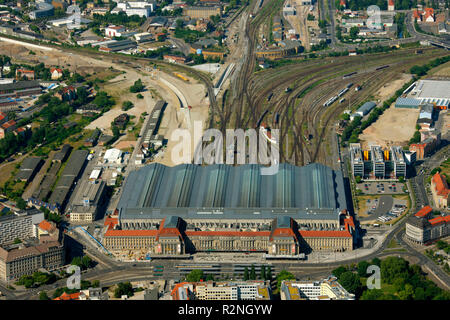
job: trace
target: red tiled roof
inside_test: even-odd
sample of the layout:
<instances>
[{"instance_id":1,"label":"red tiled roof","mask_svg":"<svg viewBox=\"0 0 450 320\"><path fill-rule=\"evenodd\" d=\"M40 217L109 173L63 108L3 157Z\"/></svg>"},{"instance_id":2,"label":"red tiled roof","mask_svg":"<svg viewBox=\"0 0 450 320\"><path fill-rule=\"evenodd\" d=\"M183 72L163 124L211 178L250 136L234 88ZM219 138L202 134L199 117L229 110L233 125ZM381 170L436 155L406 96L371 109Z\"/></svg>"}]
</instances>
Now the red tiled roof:
<instances>
[{"instance_id":1,"label":"red tiled roof","mask_svg":"<svg viewBox=\"0 0 450 320\"><path fill-rule=\"evenodd\" d=\"M185 284L189 284L189 282L183 282L175 285L171 293L173 300L179 300L178 291L179 288L184 286ZM186 293L188 289L186 287ZM189 296L187 299L189 300Z\"/></svg>"},{"instance_id":2,"label":"red tiled roof","mask_svg":"<svg viewBox=\"0 0 450 320\"><path fill-rule=\"evenodd\" d=\"M424 207L415 214L416 217L424 217L430 213L432 212L432 208L430 206L426 206Z\"/></svg>"},{"instance_id":3,"label":"red tiled roof","mask_svg":"<svg viewBox=\"0 0 450 320\"><path fill-rule=\"evenodd\" d=\"M441 196L448 197L449 193L450 195L450 190L448 187L446 180L443 176L438 173L437 173L433 176L432 181L433 185L434 184L438 195Z\"/></svg>"},{"instance_id":4,"label":"red tiled roof","mask_svg":"<svg viewBox=\"0 0 450 320\"><path fill-rule=\"evenodd\" d=\"M429 222L433 225L435 225L443 223L450 223L450 215L443 217L442 216L440 217L434 218L429 220Z\"/></svg>"},{"instance_id":5,"label":"red tiled roof","mask_svg":"<svg viewBox=\"0 0 450 320\"><path fill-rule=\"evenodd\" d=\"M270 236L270 240L274 239L272 238L275 237L295 237L295 235L292 229L290 228L277 228L272 232Z\"/></svg>"},{"instance_id":6,"label":"red tiled roof","mask_svg":"<svg viewBox=\"0 0 450 320\"><path fill-rule=\"evenodd\" d=\"M52 73L55 71L59 72L57 73L62 73L62 69L58 68L51 68L50 71Z\"/></svg>"},{"instance_id":7,"label":"red tiled roof","mask_svg":"<svg viewBox=\"0 0 450 320\"><path fill-rule=\"evenodd\" d=\"M345 237L352 238L351 234L347 231L332 231L326 230L314 231L304 230L300 230L299 232L301 236L305 238L312 237Z\"/></svg>"},{"instance_id":8,"label":"red tiled roof","mask_svg":"<svg viewBox=\"0 0 450 320\"><path fill-rule=\"evenodd\" d=\"M39 224L39 228L41 229L49 232L54 229L54 226L49 222L45 220L44 220Z\"/></svg>"},{"instance_id":9,"label":"red tiled roof","mask_svg":"<svg viewBox=\"0 0 450 320\"><path fill-rule=\"evenodd\" d=\"M54 299L52 300L79 300L80 292L71 294L68 294L64 292L61 296Z\"/></svg>"},{"instance_id":10,"label":"red tiled roof","mask_svg":"<svg viewBox=\"0 0 450 320\"><path fill-rule=\"evenodd\" d=\"M10 121L6 122L1 126L3 129L7 129L8 128L16 125L16 122L13 120L8 120Z\"/></svg>"},{"instance_id":11,"label":"red tiled roof","mask_svg":"<svg viewBox=\"0 0 450 320\"><path fill-rule=\"evenodd\" d=\"M34 75L34 71L32 70L21 69L17 69L17 72L24 73L33 73Z\"/></svg>"}]
</instances>

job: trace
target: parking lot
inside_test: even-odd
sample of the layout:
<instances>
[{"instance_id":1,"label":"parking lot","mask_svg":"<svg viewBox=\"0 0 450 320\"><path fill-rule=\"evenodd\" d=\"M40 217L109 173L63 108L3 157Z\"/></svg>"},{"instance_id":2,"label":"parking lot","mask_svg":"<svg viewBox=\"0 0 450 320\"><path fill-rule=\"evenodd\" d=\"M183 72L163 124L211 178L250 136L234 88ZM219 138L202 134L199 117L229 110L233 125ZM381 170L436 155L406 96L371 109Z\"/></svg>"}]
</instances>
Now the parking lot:
<instances>
[{"instance_id":1,"label":"parking lot","mask_svg":"<svg viewBox=\"0 0 450 320\"><path fill-rule=\"evenodd\" d=\"M376 182L364 182L357 184L357 189L361 190L364 194L403 194L404 183L396 182L380 182L374 181Z\"/></svg>"},{"instance_id":2,"label":"parking lot","mask_svg":"<svg viewBox=\"0 0 450 320\"><path fill-rule=\"evenodd\" d=\"M366 204L368 217L362 218L361 221L377 220L381 222L387 222L401 215L406 209L406 200L396 199L389 195L384 195L377 199L368 199Z\"/></svg>"}]
</instances>

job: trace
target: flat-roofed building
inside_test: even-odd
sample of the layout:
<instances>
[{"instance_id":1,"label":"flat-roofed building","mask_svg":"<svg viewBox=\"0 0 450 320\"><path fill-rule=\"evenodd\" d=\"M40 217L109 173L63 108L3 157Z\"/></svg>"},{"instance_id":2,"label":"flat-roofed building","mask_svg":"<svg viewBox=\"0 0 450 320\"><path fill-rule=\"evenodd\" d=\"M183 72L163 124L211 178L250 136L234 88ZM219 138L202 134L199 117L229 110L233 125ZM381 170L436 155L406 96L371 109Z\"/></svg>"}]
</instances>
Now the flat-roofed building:
<instances>
[{"instance_id":1,"label":"flat-roofed building","mask_svg":"<svg viewBox=\"0 0 450 320\"><path fill-rule=\"evenodd\" d=\"M195 19L210 19L211 16L222 15L222 6L218 5L214 5L212 6L188 6L184 8L183 9L183 15Z\"/></svg>"},{"instance_id":2,"label":"flat-roofed building","mask_svg":"<svg viewBox=\"0 0 450 320\"><path fill-rule=\"evenodd\" d=\"M408 239L416 243L421 244L427 244L440 238L448 236L450 233L450 215L445 216L438 216L434 218L415 216L409 218L406 223L406 235Z\"/></svg>"},{"instance_id":3,"label":"flat-roofed building","mask_svg":"<svg viewBox=\"0 0 450 320\"><path fill-rule=\"evenodd\" d=\"M407 97L416 99L422 104L429 103L434 105L440 109L448 109L450 102L450 80L418 80L415 85L409 93Z\"/></svg>"},{"instance_id":4,"label":"flat-roofed building","mask_svg":"<svg viewBox=\"0 0 450 320\"><path fill-rule=\"evenodd\" d=\"M44 220L44 213L41 212L35 209L24 212L14 213L8 215L0 216L0 244L5 243L13 242L17 238L24 239L36 236L36 231L34 226L38 224Z\"/></svg>"},{"instance_id":5,"label":"flat-roofed building","mask_svg":"<svg viewBox=\"0 0 450 320\"><path fill-rule=\"evenodd\" d=\"M95 181L83 180L78 187L77 191L70 210L70 221L78 223L90 223L94 221L98 218L99 210L103 204L106 187L105 181Z\"/></svg>"},{"instance_id":6,"label":"flat-roofed building","mask_svg":"<svg viewBox=\"0 0 450 320\"><path fill-rule=\"evenodd\" d=\"M28 182L32 180L41 167L43 163L42 159L38 157L27 157L22 163L18 173L17 172L16 179L23 181Z\"/></svg>"},{"instance_id":7,"label":"flat-roofed building","mask_svg":"<svg viewBox=\"0 0 450 320\"><path fill-rule=\"evenodd\" d=\"M355 296L347 291L337 280L333 275L327 278L319 281L302 281L284 280L281 285L280 292L281 300L355 300Z\"/></svg>"},{"instance_id":8,"label":"flat-roofed building","mask_svg":"<svg viewBox=\"0 0 450 320\"><path fill-rule=\"evenodd\" d=\"M30 275L37 271L44 269L48 271L52 271L63 266L65 262L65 255L63 234L60 234L59 230L53 223L43 220L36 227L38 231L35 239L29 239L18 244L3 245L0 249L0 279L8 283L16 280L25 275Z\"/></svg>"},{"instance_id":9,"label":"flat-roofed building","mask_svg":"<svg viewBox=\"0 0 450 320\"><path fill-rule=\"evenodd\" d=\"M214 282L210 282L196 283L194 291L196 300L270 300L271 293L270 288L270 282L262 281L220 282Z\"/></svg>"}]
</instances>

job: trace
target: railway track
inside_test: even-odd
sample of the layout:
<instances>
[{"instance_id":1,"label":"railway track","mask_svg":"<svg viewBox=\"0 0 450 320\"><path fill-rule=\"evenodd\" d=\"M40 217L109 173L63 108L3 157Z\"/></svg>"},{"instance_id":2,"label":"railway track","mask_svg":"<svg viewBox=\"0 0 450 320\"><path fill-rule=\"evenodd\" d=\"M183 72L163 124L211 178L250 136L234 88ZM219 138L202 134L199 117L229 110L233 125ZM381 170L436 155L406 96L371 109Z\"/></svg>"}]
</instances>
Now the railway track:
<instances>
[{"instance_id":1,"label":"railway track","mask_svg":"<svg viewBox=\"0 0 450 320\"><path fill-rule=\"evenodd\" d=\"M350 98L353 105L358 104L369 98L371 94L383 84L392 80L401 72L408 70L416 60L415 55L411 55L415 49L405 49L400 52L395 51L388 55L384 54L373 56L381 56L381 60L364 61L365 57L359 60L365 63L358 63L353 59L343 57L342 61L333 62L333 68L327 63L319 63L291 65L267 72L259 76L253 76L248 90L249 98L255 106L248 111L253 113L241 121L244 127L251 127L261 120L261 115L266 112L266 119L272 116L272 122L265 120L266 123L272 124L272 128L281 128L280 151L281 160L301 165L311 162L323 162L329 165L333 160L327 153L323 142L330 130L330 123L346 108L348 104L336 104L324 109L321 103L344 87L346 82L364 83L365 90L356 93L351 90L346 96ZM312 134L313 138L309 147L303 136L303 128L305 124ZM293 148L289 152L285 151L286 135L293 137ZM357 74L343 81L342 76L355 70L355 65L359 65ZM385 65L385 60L391 61L389 69L374 71L381 65ZM271 92L273 96L268 106L263 102ZM284 89L294 83L294 89L289 93L284 93ZM301 95L307 91L299 104L296 100L297 96ZM274 120L275 114L278 114L279 122L278 127ZM306 81L298 79L306 75ZM434 50L433 57L439 56Z\"/></svg>"}]
</instances>

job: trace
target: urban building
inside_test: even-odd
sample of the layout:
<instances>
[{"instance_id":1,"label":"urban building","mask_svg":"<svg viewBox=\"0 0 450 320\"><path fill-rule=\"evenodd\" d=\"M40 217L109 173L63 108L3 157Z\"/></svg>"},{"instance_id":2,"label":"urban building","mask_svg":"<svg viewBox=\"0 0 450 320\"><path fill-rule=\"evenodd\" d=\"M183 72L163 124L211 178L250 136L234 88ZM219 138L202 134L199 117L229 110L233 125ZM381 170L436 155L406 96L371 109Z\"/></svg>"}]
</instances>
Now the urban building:
<instances>
[{"instance_id":1,"label":"urban building","mask_svg":"<svg viewBox=\"0 0 450 320\"><path fill-rule=\"evenodd\" d=\"M61 78L63 76L63 72L62 69L58 68L51 68L50 71L51 75L51 79L53 80L57 80Z\"/></svg>"},{"instance_id":2,"label":"urban building","mask_svg":"<svg viewBox=\"0 0 450 320\"><path fill-rule=\"evenodd\" d=\"M362 150L360 143L351 143L349 151L353 176L359 176L364 179L397 179L401 177L406 177L407 162L405 157L405 153L401 147L397 146L393 146L388 149L383 150L380 146L375 145L371 145L369 150Z\"/></svg>"},{"instance_id":3,"label":"urban building","mask_svg":"<svg viewBox=\"0 0 450 320\"><path fill-rule=\"evenodd\" d=\"M437 173L432 177L431 184L431 190L434 202L436 207L444 209L448 207L449 200L450 196L450 190L447 183L446 178L445 176L438 173Z\"/></svg>"},{"instance_id":4,"label":"urban building","mask_svg":"<svg viewBox=\"0 0 450 320\"><path fill-rule=\"evenodd\" d=\"M431 104L438 109L448 109L450 102L450 80L419 80L405 90L401 97L398 98L396 102L396 107L404 107L417 108L424 104Z\"/></svg>"},{"instance_id":5,"label":"urban building","mask_svg":"<svg viewBox=\"0 0 450 320\"><path fill-rule=\"evenodd\" d=\"M17 98L27 96L35 95L39 95L42 93L42 89L38 81L19 81L17 82L4 84L0 84L0 98Z\"/></svg>"},{"instance_id":6,"label":"urban building","mask_svg":"<svg viewBox=\"0 0 450 320\"><path fill-rule=\"evenodd\" d=\"M126 33L126 28L123 26L121 26L111 25L105 28L105 36L110 37L108 38L119 37L123 34L122 33Z\"/></svg>"},{"instance_id":7,"label":"urban building","mask_svg":"<svg viewBox=\"0 0 450 320\"><path fill-rule=\"evenodd\" d=\"M23 69L19 68L20 69L16 69L16 78L17 80L25 78L25 79L30 80L34 80L35 78L35 72L32 70Z\"/></svg>"},{"instance_id":8,"label":"urban building","mask_svg":"<svg viewBox=\"0 0 450 320\"><path fill-rule=\"evenodd\" d=\"M112 251L132 250L144 250L156 254L184 254L190 252L218 250L226 252L251 251L265 252L270 256L293 256L314 250L341 251L352 250L356 229L352 217L347 214L347 203L342 174L327 167L317 164L300 167L283 164L277 174L272 176L259 175L260 165L247 165L236 167L224 165L215 165L204 167L193 165L182 165L170 168L159 164L151 164L129 174L124 186L122 195L116 210L118 217L114 222L108 222L108 227L103 239L106 247Z\"/></svg>"},{"instance_id":9,"label":"urban building","mask_svg":"<svg viewBox=\"0 0 450 320\"><path fill-rule=\"evenodd\" d=\"M110 42L106 43L105 43L99 47L99 51L106 52L116 52L125 51L129 50L134 49L137 47L137 43L129 39L124 39L126 40L120 40L118 41L114 40Z\"/></svg>"},{"instance_id":10,"label":"urban building","mask_svg":"<svg viewBox=\"0 0 450 320\"><path fill-rule=\"evenodd\" d=\"M155 105L151 113L147 122L146 127L143 134L142 144L141 144L140 148L144 156L150 155L149 154L150 147L151 148L157 147L153 144L154 137L158 135L159 127L163 117L165 109L167 105L167 101L159 100Z\"/></svg>"},{"instance_id":11,"label":"urban building","mask_svg":"<svg viewBox=\"0 0 450 320\"><path fill-rule=\"evenodd\" d=\"M40 2L36 2L36 4L37 10L31 11L29 14L30 19L34 20L46 17L53 16L54 14L54 8L52 4L42 1Z\"/></svg>"},{"instance_id":12,"label":"urban building","mask_svg":"<svg viewBox=\"0 0 450 320\"><path fill-rule=\"evenodd\" d=\"M104 202L104 198L106 187L106 183L103 181L95 181L83 180L79 185L70 209L70 221L78 223L91 223L98 218L99 210Z\"/></svg>"},{"instance_id":13,"label":"urban building","mask_svg":"<svg viewBox=\"0 0 450 320\"><path fill-rule=\"evenodd\" d=\"M111 12L112 14L116 14L120 12L125 12L127 16L137 15L139 16L148 18L155 9L156 5L156 1L150 1L118 1L116 6Z\"/></svg>"},{"instance_id":14,"label":"urban building","mask_svg":"<svg viewBox=\"0 0 450 320\"><path fill-rule=\"evenodd\" d=\"M30 275L39 270L43 269L50 271L57 269L63 266L65 261L65 253L63 240L63 236L58 229L53 223L43 220L37 226L37 234L35 239L31 239L23 240L21 243L4 245L0 247L0 279L7 282L16 280L25 275Z\"/></svg>"},{"instance_id":15,"label":"urban building","mask_svg":"<svg viewBox=\"0 0 450 320\"><path fill-rule=\"evenodd\" d=\"M310 282L304 281L288 281L284 280L281 285L280 294L282 300L355 300L355 296L344 289L340 283L338 282L336 277L331 276L326 279L319 281Z\"/></svg>"},{"instance_id":16,"label":"urban building","mask_svg":"<svg viewBox=\"0 0 450 320\"><path fill-rule=\"evenodd\" d=\"M416 154L416 159L419 160L423 160L428 156L434 152L440 145L441 141L441 133L435 134L428 132L425 135L422 131L421 133L421 142L412 144L409 147L409 151L417 153Z\"/></svg>"},{"instance_id":17,"label":"urban building","mask_svg":"<svg viewBox=\"0 0 450 320\"><path fill-rule=\"evenodd\" d=\"M68 196L72 190L75 182L80 175L84 166L88 152L87 150L75 150L72 154L67 163L48 201L58 212L63 209L68 199ZM30 199L31 204L36 205L36 203Z\"/></svg>"},{"instance_id":18,"label":"urban building","mask_svg":"<svg viewBox=\"0 0 450 320\"><path fill-rule=\"evenodd\" d=\"M376 105L376 103L374 102L366 102L359 108L358 109L355 113L361 115L359 116L363 117L369 113Z\"/></svg>"},{"instance_id":19,"label":"urban building","mask_svg":"<svg viewBox=\"0 0 450 320\"><path fill-rule=\"evenodd\" d=\"M257 59L263 58L273 60L300 53L301 46L301 42L297 40L283 40L278 43L278 48L271 48L269 49L256 51L256 55Z\"/></svg>"},{"instance_id":20,"label":"urban building","mask_svg":"<svg viewBox=\"0 0 450 320\"><path fill-rule=\"evenodd\" d=\"M448 236L450 231L450 215L444 216L438 216L434 218L430 218L431 214L425 214L421 215L417 215L410 217L406 223L406 235L408 239L416 243L421 244L428 244L440 238Z\"/></svg>"},{"instance_id":21,"label":"urban building","mask_svg":"<svg viewBox=\"0 0 450 320\"><path fill-rule=\"evenodd\" d=\"M197 283L195 286L195 298L198 300L270 300L271 295L270 284L269 282L261 281L243 281L241 282L207 282Z\"/></svg>"},{"instance_id":22,"label":"urban building","mask_svg":"<svg viewBox=\"0 0 450 320\"><path fill-rule=\"evenodd\" d=\"M195 19L210 19L211 16L222 15L222 7L220 6L215 5L211 6L188 6L183 8L183 15Z\"/></svg>"},{"instance_id":23,"label":"urban building","mask_svg":"<svg viewBox=\"0 0 450 320\"><path fill-rule=\"evenodd\" d=\"M6 215L0 216L0 244L13 242L16 238L24 239L36 236L36 231L35 226L44 220L44 213L37 210L30 210L23 212L19 212L9 211L12 213Z\"/></svg>"},{"instance_id":24,"label":"urban building","mask_svg":"<svg viewBox=\"0 0 450 320\"><path fill-rule=\"evenodd\" d=\"M27 157L22 163L18 173L16 175L16 179L18 179L27 183L32 180L41 167L43 163L42 159L38 157Z\"/></svg>"},{"instance_id":25,"label":"urban building","mask_svg":"<svg viewBox=\"0 0 450 320\"><path fill-rule=\"evenodd\" d=\"M2 139L4 138L6 134L13 132L15 129L16 131L16 121L14 120L9 120L1 125L0 128L0 139Z\"/></svg>"}]
</instances>

